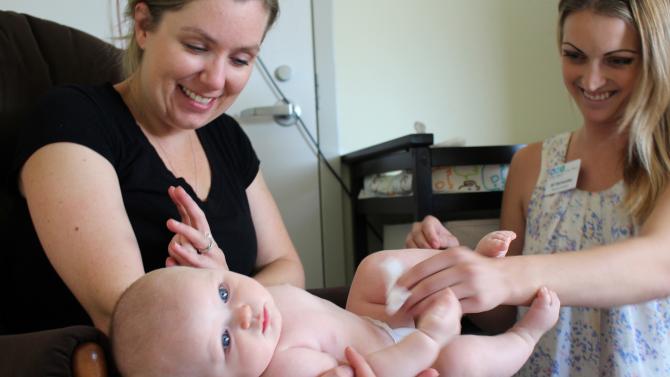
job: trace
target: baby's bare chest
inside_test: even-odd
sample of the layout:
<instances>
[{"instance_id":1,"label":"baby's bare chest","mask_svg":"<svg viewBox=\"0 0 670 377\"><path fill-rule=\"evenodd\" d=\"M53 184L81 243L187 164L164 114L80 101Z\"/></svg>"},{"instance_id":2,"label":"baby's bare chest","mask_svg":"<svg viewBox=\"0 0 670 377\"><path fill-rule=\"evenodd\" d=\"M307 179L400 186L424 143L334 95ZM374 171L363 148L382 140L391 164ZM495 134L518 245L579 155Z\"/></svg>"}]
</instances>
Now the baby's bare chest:
<instances>
[{"instance_id":1,"label":"baby's bare chest","mask_svg":"<svg viewBox=\"0 0 670 377\"><path fill-rule=\"evenodd\" d=\"M361 352L365 353L374 351L391 344L390 337L370 321L319 298L309 295L299 295L302 297L275 297L282 316L282 331L277 349L284 349L296 347L307 348L327 353L340 360L344 360L344 349L348 346L352 346ZM290 298L290 302L285 301Z\"/></svg>"}]
</instances>

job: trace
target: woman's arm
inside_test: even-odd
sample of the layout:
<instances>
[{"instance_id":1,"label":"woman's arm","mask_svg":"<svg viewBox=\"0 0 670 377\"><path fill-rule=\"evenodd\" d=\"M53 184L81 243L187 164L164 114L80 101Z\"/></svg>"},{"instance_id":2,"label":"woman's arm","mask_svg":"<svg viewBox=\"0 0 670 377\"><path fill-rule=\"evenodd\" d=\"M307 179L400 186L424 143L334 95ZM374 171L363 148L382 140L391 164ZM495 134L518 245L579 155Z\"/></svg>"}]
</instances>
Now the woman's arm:
<instances>
[{"instance_id":1,"label":"woman's arm","mask_svg":"<svg viewBox=\"0 0 670 377\"><path fill-rule=\"evenodd\" d=\"M247 190L251 212L258 243L258 251L256 265L259 271L254 277L264 285L272 285L286 283L304 288L304 274L300 260L294 248L282 221L280 214L262 177L259 173ZM182 188L170 188L168 192L181 216L181 220L171 219L167 222L167 228L175 234L168 248L170 256L166 262L168 266L176 264L198 267L221 268L227 269L224 253L214 243L211 251L204 254L197 253L196 249L202 249L207 247L207 240L205 235L209 232L209 225L204 213Z\"/></svg>"},{"instance_id":2,"label":"woman's arm","mask_svg":"<svg viewBox=\"0 0 670 377\"><path fill-rule=\"evenodd\" d=\"M256 266L258 271L254 278L264 285L272 285L286 283L303 288L305 284L304 271L299 257L292 243L275 202L266 184L260 171L246 190L252 218L256 233L258 245L258 252Z\"/></svg>"},{"instance_id":3,"label":"woman's arm","mask_svg":"<svg viewBox=\"0 0 670 377\"><path fill-rule=\"evenodd\" d=\"M618 242L575 252L560 252L549 255L525 256L510 258L502 266L511 282L509 303L527 303L540 286L545 285L558 293L563 305L575 305L595 307L607 307L637 303L670 295L670 254L666 250L670 237L666 229L670 221L670 189L666 189L657 202L653 212L643 225L638 236ZM503 202L501 224L517 231L517 235L525 235L525 216L531 194L539 174L541 159L541 144L535 144L519 152L511 168L505 195L509 202ZM523 244L523 236L509 250L520 255Z\"/></svg>"},{"instance_id":4,"label":"woman's arm","mask_svg":"<svg viewBox=\"0 0 670 377\"><path fill-rule=\"evenodd\" d=\"M638 236L612 244L595 247L588 250L558 253L547 255L511 257L503 267L508 277L518 274L510 288L509 297L506 302L513 304L527 303L530 290L545 284L557 292L563 304L594 307L608 307L639 303L650 300L670 296L670 255L667 251L667 247L670 243L670 234L667 230L667 226L670 222L670 189L666 189L659 199L654 210L643 226Z\"/></svg>"},{"instance_id":5,"label":"woman's arm","mask_svg":"<svg viewBox=\"0 0 670 377\"><path fill-rule=\"evenodd\" d=\"M110 163L97 153L81 145L70 143L55 143L43 147L34 153L25 163L20 174L19 185L26 199L35 228L47 256L57 272L85 309L97 327L104 332L108 331L109 320L116 301L127 287L144 273L139 247L125 210L116 173Z\"/></svg>"},{"instance_id":6,"label":"woman's arm","mask_svg":"<svg viewBox=\"0 0 670 377\"><path fill-rule=\"evenodd\" d=\"M461 301L464 312L479 312L489 310L501 304L518 305L527 305L540 287L546 286L557 293L563 305L571 305L595 307L608 307L637 303L670 295L670 254L666 249L670 241L670 233L666 229L670 219L670 187L666 189L658 200L652 213L643 226L638 236L612 244L574 252L559 252L548 255L524 255L493 259L485 258L457 249L436 256L415 266L399 280L399 284L412 288L412 296L408 301L409 305L415 303L440 286L449 286ZM529 193L515 197L507 214L518 211L519 197L525 211L527 204L522 197L531 198ZM519 235L525 234L516 223L513 216L502 220ZM509 181L534 186L537 176L519 180L512 176ZM511 252L519 252L522 244L513 242ZM539 164L539 153L534 163Z\"/></svg>"},{"instance_id":7,"label":"woman's arm","mask_svg":"<svg viewBox=\"0 0 670 377\"><path fill-rule=\"evenodd\" d=\"M516 237L510 245L506 256L515 256L521 254L524 246L526 218L529 199L536 184L539 174L541 158L542 143L534 143L516 152L511 162L506 181L501 208L500 229L515 231ZM513 306L503 305L489 311L481 313L474 313L468 316L477 326L486 331L495 334L504 332L512 326L516 320L517 309Z\"/></svg>"}]
</instances>

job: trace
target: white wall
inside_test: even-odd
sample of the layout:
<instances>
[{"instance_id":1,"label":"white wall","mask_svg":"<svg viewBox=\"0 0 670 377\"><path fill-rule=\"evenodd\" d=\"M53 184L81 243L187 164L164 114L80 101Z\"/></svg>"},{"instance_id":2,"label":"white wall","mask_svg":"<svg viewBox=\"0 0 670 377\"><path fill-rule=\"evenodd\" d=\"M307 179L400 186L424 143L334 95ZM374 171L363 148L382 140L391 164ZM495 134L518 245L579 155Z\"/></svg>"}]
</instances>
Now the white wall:
<instances>
[{"instance_id":1,"label":"white wall","mask_svg":"<svg viewBox=\"0 0 670 377\"><path fill-rule=\"evenodd\" d=\"M465 138L468 145L511 143L528 143L580 125L580 118L561 83L559 61L555 40L556 1L534 0L337 0L333 2L333 16L337 113L339 128L339 152L345 153L412 132L416 120L426 123L428 132L434 133L436 141L457 137ZM115 0L0 0L0 8L29 13L78 28L111 42L115 25Z\"/></svg>"},{"instance_id":2,"label":"white wall","mask_svg":"<svg viewBox=\"0 0 670 377\"><path fill-rule=\"evenodd\" d=\"M580 124L580 118L562 84L556 38L557 1L535 0L338 0L334 2L334 28L340 153L345 153L413 132L413 123L418 120L426 124L428 132L434 133L436 142L456 137L465 138L467 145L484 145L533 142L562 131L575 128Z\"/></svg>"}]
</instances>

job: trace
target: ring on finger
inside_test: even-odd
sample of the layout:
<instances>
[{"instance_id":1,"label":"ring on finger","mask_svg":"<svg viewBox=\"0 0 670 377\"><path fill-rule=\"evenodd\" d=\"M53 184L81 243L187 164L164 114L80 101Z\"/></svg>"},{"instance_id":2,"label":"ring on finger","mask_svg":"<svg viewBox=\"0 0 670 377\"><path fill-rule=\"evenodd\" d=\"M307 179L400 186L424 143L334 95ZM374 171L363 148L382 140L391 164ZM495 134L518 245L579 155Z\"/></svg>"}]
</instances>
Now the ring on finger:
<instances>
[{"instance_id":1,"label":"ring on finger","mask_svg":"<svg viewBox=\"0 0 670 377\"><path fill-rule=\"evenodd\" d=\"M200 254L204 254L208 253L213 246L214 244L214 240L212 234L209 232L208 231L205 235L205 236L207 239L208 245L204 248L200 249L196 248L197 253Z\"/></svg>"}]
</instances>

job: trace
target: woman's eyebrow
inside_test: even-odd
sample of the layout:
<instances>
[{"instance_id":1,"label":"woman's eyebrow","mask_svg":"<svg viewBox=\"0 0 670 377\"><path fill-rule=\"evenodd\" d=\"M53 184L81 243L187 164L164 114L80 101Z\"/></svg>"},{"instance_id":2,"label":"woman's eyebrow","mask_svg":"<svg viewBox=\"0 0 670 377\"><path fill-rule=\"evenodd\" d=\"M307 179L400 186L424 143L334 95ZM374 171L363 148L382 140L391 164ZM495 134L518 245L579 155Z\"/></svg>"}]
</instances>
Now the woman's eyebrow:
<instances>
[{"instance_id":1,"label":"woman's eyebrow","mask_svg":"<svg viewBox=\"0 0 670 377\"><path fill-rule=\"evenodd\" d=\"M184 26L181 30L185 32L195 33L199 35L203 38L209 43L213 44L217 44L217 40L211 36L205 31L199 27L189 26ZM244 46L237 48L240 50L252 53L257 53L260 49L260 45L256 44L248 46Z\"/></svg>"},{"instance_id":2,"label":"woman's eyebrow","mask_svg":"<svg viewBox=\"0 0 670 377\"><path fill-rule=\"evenodd\" d=\"M216 40L212 37L206 32L202 29L197 27L190 26L186 26L181 29L182 31L194 33L198 34L209 42L212 43L216 43Z\"/></svg>"},{"instance_id":3,"label":"woman's eyebrow","mask_svg":"<svg viewBox=\"0 0 670 377\"><path fill-rule=\"evenodd\" d=\"M633 49L629 49L623 48L625 49L620 49L607 52L605 55L605 56L609 55L623 52L626 53L638 54L638 51Z\"/></svg>"},{"instance_id":4,"label":"woman's eyebrow","mask_svg":"<svg viewBox=\"0 0 670 377\"><path fill-rule=\"evenodd\" d=\"M562 46L566 46L565 45L569 46L578 51L578 52L583 54L583 51L571 43L569 42L562 42Z\"/></svg>"},{"instance_id":5,"label":"woman's eyebrow","mask_svg":"<svg viewBox=\"0 0 670 377\"><path fill-rule=\"evenodd\" d=\"M608 56L614 54L623 52L626 53L639 54L639 52L634 49L623 48L615 50L609 51L603 55ZM571 43L569 42L562 42L562 45L566 45L571 47L583 54L583 51Z\"/></svg>"}]
</instances>

